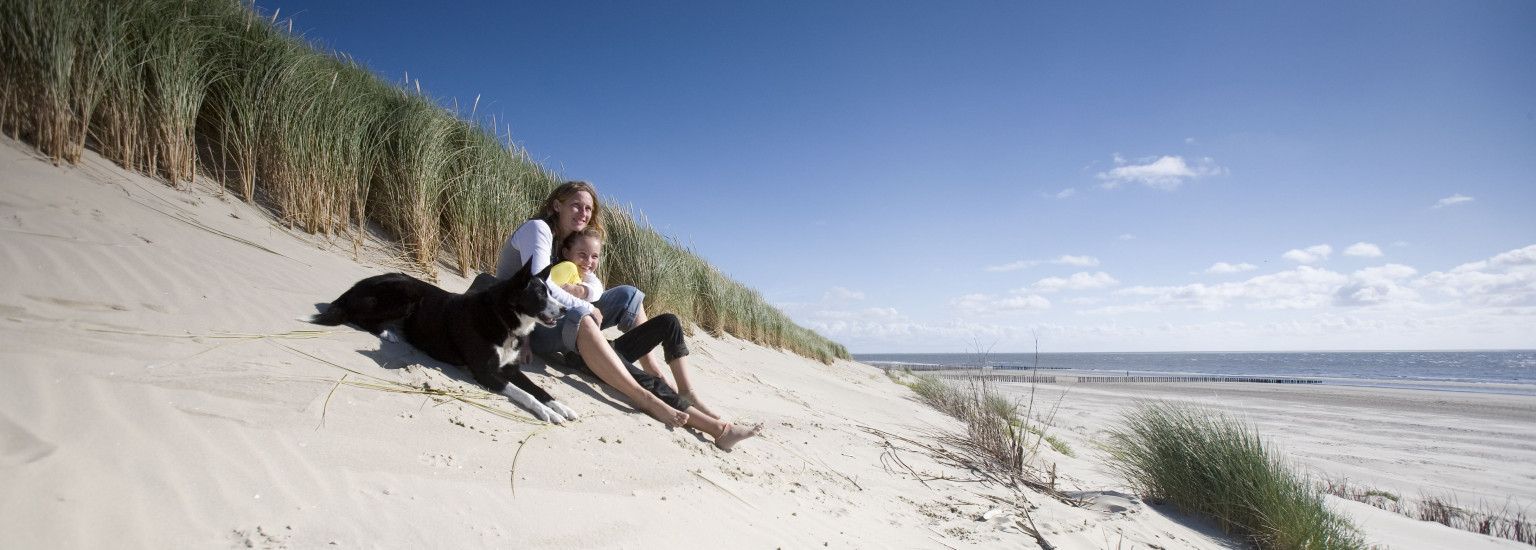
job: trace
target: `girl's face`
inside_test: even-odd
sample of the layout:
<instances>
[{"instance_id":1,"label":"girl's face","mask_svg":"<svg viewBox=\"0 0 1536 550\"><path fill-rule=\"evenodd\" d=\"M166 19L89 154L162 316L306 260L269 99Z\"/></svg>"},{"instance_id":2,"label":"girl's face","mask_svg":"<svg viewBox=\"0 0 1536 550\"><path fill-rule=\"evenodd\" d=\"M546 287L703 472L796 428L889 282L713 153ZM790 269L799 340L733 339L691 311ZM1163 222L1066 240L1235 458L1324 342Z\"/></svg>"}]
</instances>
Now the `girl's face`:
<instances>
[{"instance_id":1,"label":"girl's face","mask_svg":"<svg viewBox=\"0 0 1536 550\"><path fill-rule=\"evenodd\" d=\"M583 230L587 227L590 222L594 207L593 197L585 191L578 191L567 199L556 201L556 210L560 227L558 233L567 234Z\"/></svg>"},{"instance_id":2,"label":"girl's face","mask_svg":"<svg viewBox=\"0 0 1536 550\"><path fill-rule=\"evenodd\" d=\"M584 237L577 239L568 247L563 252L564 259L577 265L582 274L592 273L597 268L602 245L598 239L593 237Z\"/></svg>"}]
</instances>

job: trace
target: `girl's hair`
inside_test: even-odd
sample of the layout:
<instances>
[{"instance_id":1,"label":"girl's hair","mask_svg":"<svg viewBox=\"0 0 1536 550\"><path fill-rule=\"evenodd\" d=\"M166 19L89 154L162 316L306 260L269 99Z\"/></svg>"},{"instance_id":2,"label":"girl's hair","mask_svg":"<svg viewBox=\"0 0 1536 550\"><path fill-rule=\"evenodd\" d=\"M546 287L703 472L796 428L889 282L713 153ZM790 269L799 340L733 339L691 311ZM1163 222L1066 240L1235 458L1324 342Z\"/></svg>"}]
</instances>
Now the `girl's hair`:
<instances>
[{"instance_id":1,"label":"girl's hair","mask_svg":"<svg viewBox=\"0 0 1536 550\"><path fill-rule=\"evenodd\" d=\"M577 192L586 192L591 198L593 202L593 208L587 230L592 230L596 232L600 239L604 232L602 221L602 210L597 192L591 183L584 181L568 181L557 186L543 203L536 218L543 220L550 225L552 231L558 231L558 219L557 202L571 200Z\"/></svg>"},{"instance_id":2,"label":"girl's hair","mask_svg":"<svg viewBox=\"0 0 1536 550\"><path fill-rule=\"evenodd\" d=\"M586 238L592 238L598 241L600 245L603 241L602 233L594 229L589 223L588 227L580 231L571 233L563 239L559 249L562 253L576 244L579 239Z\"/></svg>"}]
</instances>

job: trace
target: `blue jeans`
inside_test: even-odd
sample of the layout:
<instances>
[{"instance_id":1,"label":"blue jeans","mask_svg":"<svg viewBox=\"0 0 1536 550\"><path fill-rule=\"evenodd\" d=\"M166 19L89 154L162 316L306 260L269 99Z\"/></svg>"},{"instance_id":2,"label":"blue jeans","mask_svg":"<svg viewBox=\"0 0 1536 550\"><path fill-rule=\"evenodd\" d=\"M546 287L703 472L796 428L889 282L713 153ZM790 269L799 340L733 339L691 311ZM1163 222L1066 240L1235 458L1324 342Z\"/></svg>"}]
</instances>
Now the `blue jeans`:
<instances>
[{"instance_id":1,"label":"blue jeans","mask_svg":"<svg viewBox=\"0 0 1536 550\"><path fill-rule=\"evenodd\" d=\"M592 304L603 316L602 329L617 326L625 332L634 327L644 299L644 293L633 286L623 285L608 289ZM530 336L530 346L533 353L545 356L560 352L575 352L577 334L581 319L577 315L568 314L553 327L537 326Z\"/></svg>"}]
</instances>

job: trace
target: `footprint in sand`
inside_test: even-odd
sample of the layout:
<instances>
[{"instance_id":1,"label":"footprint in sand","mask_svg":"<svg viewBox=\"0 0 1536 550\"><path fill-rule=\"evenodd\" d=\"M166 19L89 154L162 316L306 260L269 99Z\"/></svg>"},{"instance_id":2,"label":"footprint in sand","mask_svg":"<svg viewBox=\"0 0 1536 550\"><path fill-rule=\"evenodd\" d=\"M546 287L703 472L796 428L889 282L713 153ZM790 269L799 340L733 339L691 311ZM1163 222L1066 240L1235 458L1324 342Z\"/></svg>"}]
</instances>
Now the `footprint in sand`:
<instances>
[{"instance_id":1,"label":"footprint in sand","mask_svg":"<svg viewBox=\"0 0 1536 550\"><path fill-rule=\"evenodd\" d=\"M422 454L418 460L425 465L436 467L449 468L456 466L456 457L450 453L445 453L430 452Z\"/></svg>"},{"instance_id":2,"label":"footprint in sand","mask_svg":"<svg viewBox=\"0 0 1536 550\"><path fill-rule=\"evenodd\" d=\"M42 439L7 417L0 415L0 465L9 466L18 466L33 463L48 457L57 449L56 445Z\"/></svg>"},{"instance_id":3,"label":"footprint in sand","mask_svg":"<svg viewBox=\"0 0 1536 550\"><path fill-rule=\"evenodd\" d=\"M25 297L33 300L71 308L80 310L101 312L112 311L130 311L128 307L123 305L101 302L73 300L64 298L29 295L25 295Z\"/></svg>"}]
</instances>

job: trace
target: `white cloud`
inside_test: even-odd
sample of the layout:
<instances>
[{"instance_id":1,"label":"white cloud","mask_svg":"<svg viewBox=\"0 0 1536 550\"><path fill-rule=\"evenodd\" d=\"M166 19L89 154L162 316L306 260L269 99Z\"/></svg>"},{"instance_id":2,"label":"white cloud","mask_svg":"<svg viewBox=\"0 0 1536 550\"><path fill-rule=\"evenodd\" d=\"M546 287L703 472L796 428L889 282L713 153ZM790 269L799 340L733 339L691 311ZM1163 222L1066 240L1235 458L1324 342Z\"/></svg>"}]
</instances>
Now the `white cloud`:
<instances>
[{"instance_id":1,"label":"white cloud","mask_svg":"<svg viewBox=\"0 0 1536 550\"><path fill-rule=\"evenodd\" d=\"M1079 272L1065 278L1059 277L1052 277L1041 279L1030 287L1038 292L1055 292L1065 290L1091 290L1112 287L1120 283L1106 272L1089 273L1085 272Z\"/></svg>"},{"instance_id":2,"label":"white cloud","mask_svg":"<svg viewBox=\"0 0 1536 550\"><path fill-rule=\"evenodd\" d=\"M1036 260L1022 260L1000 265L984 267L986 272L1007 272L1016 271L1047 263L1057 265L1064 265L1082 267L1091 267L1098 266L1100 262L1096 257L1082 255L1063 255L1053 260L1044 261Z\"/></svg>"},{"instance_id":3,"label":"white cloud","mask_svg":"<svg viewBox=\"0 0 1536 550\"><path fill-rule=\"evenodd\" d=\"M1097 258L1090 256L1082 256L1064 255L1052 261L1053 264L1074 266L1083 267L1092 267L1097 266L1101 263Z\"/></svg>"},{"instance_id":4,"label":"white cloud","mask_svg":"<svg viewBox=\"0 0 1536 550\"><path fill-rule=\"evenodd\" d=\"M1447 311L1467 307L1517 311L1536 306L1536 244L1498 254L1486 260L1466 263L1449 270L1421 275L1413 266L1390 264L1362 269L1347 275L1305 265L1287 271L1254 277L1242 282L1169 286L1136 286L1115 291L1114 295L1140 297L1140 301L1128 304L1113 304L1088 313L1121 313L1175 309L1212 311L1241 306L1251 310L1288 309L1315 309L1329 306L1350 307L1436 308ZM1326 257L1324 251L1311 248L1306 251L1292 251L1315 257ZM1440 301L1426 301L1428 294L1441 297Z\"/></svg>"},{"instance_id":5,"label":"white cloud","mask_svg":"<svg viewBox=\"0 0 1536 550\"><path fill-rule=\"evenodd\" d=\"M1187 163L1183 157L1166 155L1156 158L1141 159L1140 164L1129 164L1117 154L1114 159L1117 166L1109 171L1097 174L1098 179L1104 182L1100 185L1107 189L1113 189L1125 184L1139 183L1155 189L1173 191L1188 181L1203 177L1225 174L1226 169L1215 164L1214 160L1204 157L1193 164Z\"/></svg>"},{"instance_id":6,"label":"white cloud","mask_svg":"<svg viewBox=\"0 0 1536 550\"><path fill-rule=\"evenodd\" d=\"M1497 255L1489 261L1490 265L1501 268L1510 268L1536 266L1536 245L1531 245L1523 248L1510 251Z\"/></svg>"},{"instance_id":7,"label":"white cloud","mask_svg":"<svg viewBox=\"0 0 1536 550\"><path fill-rule=\"evenodd\" d=\"M865 299L865 295L862 291L857 291L838 286L828 290L824 296L824 300L830 302L845 302Z\"/></svg>"},{"instance_id":8,"label":"white cloud","mask_svg":"<svg viewBox=\"0 0 1536 550\"><path fill-rule=\"evenodd\" d=\"M1283 258L1292 261L1303 264L1310 264L1325 260L1332 254L1332 247L1326 244L1310 246L1305 249L1293 249L1282 255Z\"/></svg>"},{"instance_id":9,"label":"white cloud","mask_svg":"<svg viewBox=\"0 0 1536 550\"><path fill-rule=\"evenodd\" d=\"M1040 262L1030 261L1016 261L1011 263L994 266L987 266L984 271L991 272L1007 272L1021 270L1036 265Z\"/></svg>"},{"instance_id":10,"label":"white cloud","mask_svg":"<svg viewBox=\"0 0 1536 550\"><path fill-rule=\"evenodd\" d=\"M1187 144L1192 144L1196 143L1196 138L1192 137L1188 137L1183 140Z\"/></svg>"},{"instance_id":11,"label":"white cloud","mask_svg":"<svg viewBox=\"0 0 1536 550\"><path fill-rule=\"evenodd\" d=\"M1373 258L1380 257L1384 255L1381 249L1375 244L1363 242L1358 242L1344 249L1343 254L1347 256L1364 257Z\"/></svg>"},{"instance_id":12,"label":"white cloud","mask_svg":"<svg viewBox=\"0 0 1536 550\"><path fill-rule=\"evenodd\" d=\"M1215 311L1243 303L1251 309L1305 309L1321 307L1329 304L1335 291L1348 281L1348 277L1331 271L1305 266L1301 266L1293 270L1254 277L1244 281L1209 285L1198 283L1179 286L1138 286L1115 291L1120 295L1150 297L1139 305L1182 309Z\"/></svg>"},{"instance_id":13,"label":"white cloud","mask_svg":"<svg viewBox=\"0 0 1536 550\"><path fill-rule=\"evenodd\" d=\"M1250 271L1257 269L1257 266L1247 263L1232 264L1225 262L1216 262L1204 272L1208 274L1229 274Z\"/></svg>"},{"instance_id":14,"label":"white cloud","mask_svg":"<svg viewBox=\"0 0 1536 550\"><path fill-rule=\"evenodd\" d=\"M1006 311L1033 311L1049 309L1052 303L1044 297L1033 294L1015 294L1004 298L998 302L997 308Z\"/></svg>"},{"instance_id":15,"label":"white cloud","mask_svg":"<svg viewBox=\"0 0 1536 550\"><path fill-rule=\"evenodd\" d=\"M1123 241L1128 241L1135 240L1137 237L1133 234L1126 233L1118 236L1117 239Z\"/></svg>"},{"instance_id":16,"label":"white cloud","mask_svg":"<svg viewBox=\"0 0 1536 550\"><path fill-rule=\"evenodd\" d=\"M1416 287L1461 300L1469 305L1491 307L1511 307L1536 306L1536 244L1501 253L1489 259L1460 265L1447 272L1433 272L1416 281Z\"/></svg>"},{"instance_id":17,"label":"white cloud","mask_svg":"<svg viewBox=\"0 0 1536 550\"><path fill-rule=\"evenodd\" d=\"M1065 199L1074 196L1076 192L1075 188L1069 187L1058 192L1054 194L1054 198L1061 199Z\"/></svg>"},{"instance_id":18,"label":"white cloud","mask_svg":"<svg viewBox=\"0 0 1536 550\"><path fill-rule=\"evenodd\" d=\"M1021 289L1002 296L989 295L978 293L964 295L951 300L951 304L963 312L972 314L979 313L1029 311L1037 311L1049 309L1052 305L1049 300L1041 296L1025 292Z\"/></svg>"},{"instance_id":19,"label":"white cloud","mask_svg":"<svg viewBox=\"0 0 1536 550\"><path fill-rule=\"evenodd\" d=\"M1397 264L1388 264L1383 266L1362 269L1352 274L1349 282L1339 288L1334 294L1334 304L1342 306L1372 306L1393 303L1405 303L1414 302L1419 299L1419 293L1404 285L1407 279L1418 273L1413 267Z\"/></svg>"},{"instance_id":20,"label":"white cloud","mask_svg":"<svg viewBox=\"0 0 1536 550\"><path fill-rule=\"evenodd\" d=\"M1458 193L1449 197L1443 198L1436 202L1433 208L1440 208L1475 201L1474 197L1462 195Z\"/></svg>"}]
</instances>

